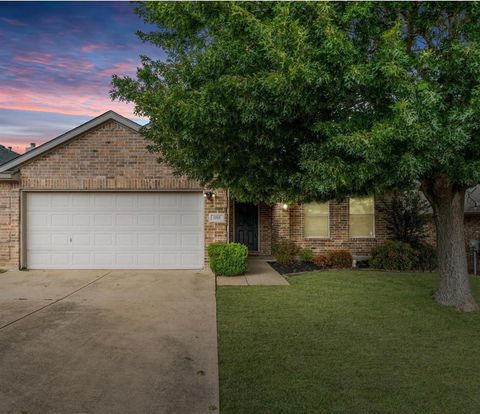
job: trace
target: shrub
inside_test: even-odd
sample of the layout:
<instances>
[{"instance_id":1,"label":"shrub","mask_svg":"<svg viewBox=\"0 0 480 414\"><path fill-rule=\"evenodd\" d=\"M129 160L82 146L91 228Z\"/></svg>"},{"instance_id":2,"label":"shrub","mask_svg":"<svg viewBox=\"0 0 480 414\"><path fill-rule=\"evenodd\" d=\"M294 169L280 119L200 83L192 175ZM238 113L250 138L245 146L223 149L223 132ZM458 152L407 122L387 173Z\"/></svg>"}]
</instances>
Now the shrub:
<instances>
[{"instance_id":1,"label":"shrub","mask_svg":"<svg viewBox=\"0 0 480 414\"><path fill-rule=\"evenodd\" d=\"M312 262L314 258L314 254L312 249L310 248L305 248L300 251L300 259L305 262Z\"/></svg>"},{"instance_id":2,"label":"shrub","mask_svg":"<svg viewBox=\"0 0 480 414\"><path fill-rule=\"evenodd\" d=\"M245 245L238 243L213 243L208 246L208 252L211 270L217 275L230 276L239 275L245 273L247 269L247 262L248 250Z\"/></svg>"},{"instance_id":3,"label":"shrub","mask_svg":"<svg viewBox=\"0 0 480 414\"><path fill-rule=\"evenodd\" d=\"M383 213L386 224L387 231L389 232L391 239L411 244L414 247L422 242L427 236L427 226L430 220L431 214L429 204L421 195L419 191L413 190L395 191L388 197L381 199L378 205L379 212Z\"/></svg>"},{"instance_id":4,"label":"shrub","mask_svg":"<svg viewBox=\"0 0 480 414\"><path fill-rule=\"evenodd\" d=\"M351 268L353 260L352 256L350 252L346 250L339 250L337 251L333 251L329 253L329 262L332 267L337 268Z\"/></svg>"},{"instance_id":5,"label":"shrub","mask_svg":"<svg viewBox=\"0 0 480 414\"><path fill-rule=\"evenodd\" d=\"M278 243L273 246L273 254L275 258L279 263L284 264L290 264L294 262L296 257L299 252L299 247L292 241L288 239L284 239L279 241Z\"/></svg>"},{"instance_id":6,"label":"shrub","mask_svg":"<svg viewBox=\"0 0 480 414\"><path fill-rule=\"evenodd\" d=\"M372 249L369 263L371 267L379 269L392 270L412 270L415 266L417 258L414 249L407 243L392 240L388 240Z\"/></svg>"},{"instance_id":7,"label":"shrub","mask_svg":"<svg viewBox=\"0 0 480 414\"><path fill-rule=\"evenodd\" d=\"M329 265L330 264L328 259L326 256L322 255L318 255L313 258L313 263L320 268L327 268Z\"/></svg>"},{"instance_id":8,"label":"shrub","mask_svg":"<svg viewBox=\"0 0 480 414\"><path fill-rule=\"evenodd\" d=\"M436 251L434 247L426 243L420 243L414 248L415 256L415 263L414 265L416 269L426 271L432 271L436 269L437 265L437 258Z\"/></svg>"}]
</instances>

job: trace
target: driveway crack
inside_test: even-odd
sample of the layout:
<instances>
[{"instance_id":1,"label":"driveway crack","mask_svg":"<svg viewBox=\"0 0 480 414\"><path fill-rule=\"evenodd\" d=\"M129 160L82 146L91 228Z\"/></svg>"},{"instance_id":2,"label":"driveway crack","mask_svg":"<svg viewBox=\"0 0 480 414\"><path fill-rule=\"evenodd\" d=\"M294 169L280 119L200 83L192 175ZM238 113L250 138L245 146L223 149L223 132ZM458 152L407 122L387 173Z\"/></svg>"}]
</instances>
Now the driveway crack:
<instances>
[{"instance_id":1,"label":"driveway crack","mask_svg":"<svg viewBox=\"0 0 480 414\"><path fill-rule=\"evenodd\" d=\"M0 325L0 330L1 330L22 320L28 317L41 311L46 308L55 304L71 296L85 288L95 283L113 272L109 271L103 274L91 281L64 296L49 303L22 316L1 326Z\"/></svg>"}]
</instances>

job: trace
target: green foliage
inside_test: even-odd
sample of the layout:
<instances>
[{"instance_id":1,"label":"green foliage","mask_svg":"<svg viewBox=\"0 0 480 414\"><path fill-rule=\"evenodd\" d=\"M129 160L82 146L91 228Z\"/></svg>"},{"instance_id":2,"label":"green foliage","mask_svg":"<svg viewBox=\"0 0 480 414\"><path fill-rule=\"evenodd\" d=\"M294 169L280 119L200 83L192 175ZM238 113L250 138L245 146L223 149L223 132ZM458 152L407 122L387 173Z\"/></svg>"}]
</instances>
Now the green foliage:
<instances>
[{"instance_id":1,"label":"green foliage","mask_svg":"<svg viewBox=\"0 0 480 414\"><path fill-rule=\"evenodd\" d=\"M247 264L248 250L245 245L238 243L222 243L213 243L208 246L208 252L211 270L217 275L222 276L232 276L244 274L247 270Z\"/></svg>"},{"instance_id":2,"label":"green foliage","mask_svg":"<svg viewBox=\"0 0 480 414\"><path fill-rule=\"evenodd\" d=\"M111 97L134 103L136 115L147 117L151 122L140 130L151 143L151 149L178 172L209 186L226 188L238 201L267 202L341 198L345 196L378 193L419 184L434 208L457 203L451 210L458 220L463 212L458 204L467 189L480 181L480 6L477 2L140 2L137 11L144 21L158 26L154 32L139 34L140 38L162 49L162 61L143 56L136 78L114 76ZM455 300L464 303L472 302L468 290L460 286L467 276L455 277L460 268L449 271L448 264L442 263L440 278L449 280L438 287L445 291L435 297L457 297L457 290L466 296ZM459 257L465 254L464 248L447 243L443 237L443 249ZM444 217L435 223L445 233L451 231L451 220Z\"/></svg>"},{"instance_id":3,"label":"green foliage","mask_svg":"<svg viewBox=\"0 0 480 414\"><path fill-rule=\"evenodd\" d=\"M371 254L371 258L368 264L373 268L389 270L398 270L403 271L414 270L431 271L435 269L437 265L436 251L433 247L425 243L420 243L414 247L407 243L399 241L389 240L372 249Z\"/></svg>"},{"instance_id":4,"label":"green foliage","mask_svg":"<svg viewBox=\"0 0 480 414\"><path fill-rule=\"evenodd\" d=\"M328 267L329 267L330 263L328 258L324 255L316 255L313 260L313 263L319 267L319 268L324 269Z\"/></svg>"},{"instance_id":5,"label":"green foliage","mask_svg":"<svg viewBox=\"0 0 480 414\"><path fill-rule=\"evenodd\" d=\"M296 261L296 256L299 254L300 250L296 243L291 240L287 239L281 240L273 246L272 252L275 258L279 263L287 265L292 263Z\"/></svg>"},{"instance_id":6,"label":"green foliage","mask_svg":"<svg viewBox=\"0 0 480 414\"><path fill-rule=\"evenodd\" d=\"M414 247L415 255L415 269L423 271L434 271L437 267L437 258L436 249L432 246L428 244L424 243L420 243Z\"/></svg>"},{"instance_id":7,"label":"green foliage","mask_svg":"<svg viewBox=\"0 0 480 414\"><path fill-rule=\"evenodd\" d=\"M300 259L305 262L312 262L314 258L314 253L312 249L310 248L302 248L300 252Z\"/></svg>"},{"instance_id":8,"label":"green foliage","mask_svg":"<svg viewBox=\"0 0 480 414\"><path fill-rule=\"evenodd\" d=\"M371 254L371 258L369 261L370 266L377 269L394 270L399 270L403 271L412 270L415 266L417 258L414 249L409 244L398 241L389 240L372 249Z\"/></svg>"},{"instance_id":9,"label":"green foliage","mask_svg":"<svg viewBox=\"0 0 480 414\"><path fill-rule=\"evenodd\" d=\"M350 252L346 250L339 250L335 251L329 252L328 257L328 262L331 267L336 268L351 268L352 266L353 260L352 256Z\"/></svg>"},{"instance_id":10,"label":"green foliage","mask_svg":"<svg viewBox=\"0 0 480 414\"><path fill-rule=\"evenodd\" d=\"M238 200L282 200L304 198L324 198L383 190L444 176L461 188L480 182L480 8L477 3L409 2L364 3L266 2L194 3L145 2L138 5L138 13L146 21L158 26L158 30L138 35L141 39L162 48L168 59L158 60L143 57L136 78L114 76L112 97L135 103L136 114L150 118L151 123L142 132L166 161L180 172L211 185L228 188Z\"/></svg>"},{"instance_id":11,"label":"green foliage","mask_svg":"<svg viewBox=\"0 0 480 414\"><path fill-rule=\"evenodd\" d=\"M411 244L413 247L418 245L427 237L427 226L431 217L428 203L421 195L418 191L411 190L409 191L395 191L389 196L384 197L378 204L378 208L383 214L390 237L395 240Z\"/></svg>"}]
</instances>

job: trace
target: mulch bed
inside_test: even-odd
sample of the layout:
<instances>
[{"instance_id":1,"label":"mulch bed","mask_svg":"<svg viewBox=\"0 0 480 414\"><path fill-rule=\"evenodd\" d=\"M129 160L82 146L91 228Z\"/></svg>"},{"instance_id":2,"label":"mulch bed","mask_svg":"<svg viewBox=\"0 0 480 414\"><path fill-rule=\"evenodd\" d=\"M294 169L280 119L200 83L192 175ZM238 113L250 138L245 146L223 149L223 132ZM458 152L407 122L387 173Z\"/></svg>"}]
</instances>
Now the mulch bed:
<instances>
[{"instance_id":1,"label":"mulch bed","mask_svg":"<svg viewBox=\"0 0 480 414\"><path fill-rule=\"evenodd\" d=\"M295 262L289 265L285 265L275 261L268 261L269 265L275 270L282 275L286 275L296 273L308 272L322 269L311 262Z\"/></svg>"}]
</instances>

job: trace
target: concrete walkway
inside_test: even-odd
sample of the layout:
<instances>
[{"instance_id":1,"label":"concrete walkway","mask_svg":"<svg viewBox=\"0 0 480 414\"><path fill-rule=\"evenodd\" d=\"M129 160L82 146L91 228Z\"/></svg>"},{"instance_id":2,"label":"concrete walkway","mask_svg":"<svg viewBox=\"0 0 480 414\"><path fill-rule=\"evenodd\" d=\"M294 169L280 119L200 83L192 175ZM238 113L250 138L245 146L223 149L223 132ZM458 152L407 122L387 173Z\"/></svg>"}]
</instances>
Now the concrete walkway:
<instances>
[{"instance_id":1,"label":"concrete walkway","mask_svg":"<svg viewBox=\"0 0 480 414\"><path fill-rule=\"evenodd\" d=\"M218 276L216 279L217 281L217 286L239 286L262 285L270 286L285 285L289 285L286 279L274 270L267 262L265 258L261 257L250 257L248 263L248 270L246 274L241 276L227 277Z\"/></svg>"},{"instance_id":2,"label":"concrete walkway","mask_svg":"<svg viewBox=\"0 0 480 414\"><path fill-rule=\"evenodd\" d=\"M0 413L51 414L61 413L118 414L142 413L147 414L212 413L219 412L215 287L214 276L190 271L105 271L47 271L7 272L0 275Z\"/></svg>"}]
</instances>

